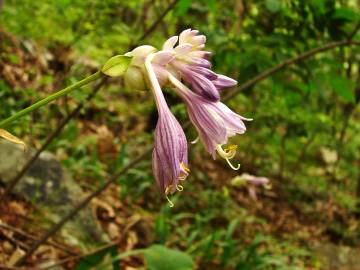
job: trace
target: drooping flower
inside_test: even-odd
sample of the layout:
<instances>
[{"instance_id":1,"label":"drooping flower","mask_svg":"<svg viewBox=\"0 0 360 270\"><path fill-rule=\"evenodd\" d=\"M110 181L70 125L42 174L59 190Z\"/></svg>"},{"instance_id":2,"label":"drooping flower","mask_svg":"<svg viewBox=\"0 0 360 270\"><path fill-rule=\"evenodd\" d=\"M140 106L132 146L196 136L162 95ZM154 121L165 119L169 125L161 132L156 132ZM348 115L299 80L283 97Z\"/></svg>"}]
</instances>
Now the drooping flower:
<instances>
[{"instance_id":1,"label":"drooping flower","mask_svg":"<svg viewBox=\"0 0 360 270\"><path fill-rule=\"evenodd\" d=\"M236 145L231 145L225 149L223 149L223 145L227 144L229 138L238 134L243 134L246 130L243 120L252 120L243 117L233 112L224 104L218 101L217 102L211 101L193 92L173 76L169 73L169 79L174 86L176 91L186 103L190 120L196 128L208 152L215 158L217 153L228 162L229 165L235 170L239 169L239 166L235 167L231 164L230 160L235 156L237 147Z\"/></svg>"},{"instance_id":2,"label":"drooping flower","mask_svg":"<svg viewBox=\"0 0 360 270\"><path fill-rule=\"evenodd\" d=\"M243 121L248 120L229 109L225 104L221 103L219 91L237 84L235 80L215 72L211 70L211 64L208 59L210 52L204 50L206 39L205 35L199 35L197 30L187 29L178 36L171 37L164 44L161 51L157 51L154 47L147 45L141 46L124 55L132 58L130 64L125 74L125 83L129 88L141 90L146 87L152 90L156 103L159 117L155 132L155 140L153 154L153 171L160 190L167 195L183 188L178 181L185 180L189 173L187 155L187 143L185 135L180 125L168 107L161 89L162 86L172 86L184 101L187 106L189 116L208 152L215 158L217 153L226 160L233 169L237 170L240 166L233 166L230 160L236 155L237 145L231 145L224 147L228 142L229 138L235 135L244 133L246 129Z\"/></svg>"},{"instance_id":3,"label":"drooping flower","mask_svg":"<svg viewBox=\"0 0 360 270\"><path fill-rule=\"evenodd\" d=\"M244 184L248 183L252 184L256 186L263 186L267 188L270 188L270 181L267 177L263 177L251 175L247 173L242 173L244 174L239 175L232 179L232 185L236 186L240 186Z\"/></svg>"},{"instance_id":4,"label":"drooping flower","mask_svg":"<svg viewBox=\"0 0 360 270\"><path fill-rule=\"evenodd\" d=\"M176 36L171 37L164 43L163 50L166 51L170 51L174 52L174 58L169 65L171 69L177 71L171 73L176 77L182 79L191 86L193 91L206 98L212 101L219 101L220 97L219 90L237 85L236 81L223 75L217 74L211 70L211 64L207 59L210 54L210 52L202 50L205 46L206 38L204 35L199 35L197 30L186 29L178 37ZM177 46L174 45L178 42Z\"/></svg>"},{"instance_id":5,"label":"drooping flower","mask_svg":"<svg viewBox=\"0 0 360 270\"><path fill-rule=\"evenodd\" d=\"M160 189L166 196L173 193L177 190L182 189L182 186L178 184L180 180L185 180L189 172L187 154L187 143L185 135L179 123L171 112L167 105L155 72L153 65L156 65L160 59L165 62L171 60L171 54L166 55L166 54L162 52L149 54L145 61L145 67L148 74L149 81L157 106L159 117L155 132L155 141L153 153L153 171L158 185ZM159 69L164 68L159 63L158 67Z\"/></svg>"},{"instance_id":6,"label":"drooping flower","mask_svg":"<svg viewBox=\"0 0 360 270\"><path fill-rule=\"evenodd\" d=\"M271 185L270 181L267 177L263 177L251 175L247 173L242 174L235 177L231 180L231 184L236 187L245 186L247 188L249 195L253 200L257 200L257 196L255 187L254 186L264 187L266 189L271 189Z\"/></svg>"}]
</instances>

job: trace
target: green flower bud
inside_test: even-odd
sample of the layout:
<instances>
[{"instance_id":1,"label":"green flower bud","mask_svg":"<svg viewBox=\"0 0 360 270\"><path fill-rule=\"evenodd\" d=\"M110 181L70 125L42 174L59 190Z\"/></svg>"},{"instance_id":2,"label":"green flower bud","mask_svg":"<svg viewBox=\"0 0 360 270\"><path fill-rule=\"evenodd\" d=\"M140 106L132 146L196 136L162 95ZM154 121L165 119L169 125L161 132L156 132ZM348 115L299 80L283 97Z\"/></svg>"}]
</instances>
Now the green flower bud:
<instances>
[{"instance_id":1,"label":"green flower bud","mask_svg":"<svg viewBox=\"0 0 360 270\"><path fill-rule=\"evenodd\" d=\"M146 85L144 76L140 68L139 68L135 66L130 66L127 70L124 76L125 87L128 89L142 91L146 90Z\"/></svg>"}]
</instances>

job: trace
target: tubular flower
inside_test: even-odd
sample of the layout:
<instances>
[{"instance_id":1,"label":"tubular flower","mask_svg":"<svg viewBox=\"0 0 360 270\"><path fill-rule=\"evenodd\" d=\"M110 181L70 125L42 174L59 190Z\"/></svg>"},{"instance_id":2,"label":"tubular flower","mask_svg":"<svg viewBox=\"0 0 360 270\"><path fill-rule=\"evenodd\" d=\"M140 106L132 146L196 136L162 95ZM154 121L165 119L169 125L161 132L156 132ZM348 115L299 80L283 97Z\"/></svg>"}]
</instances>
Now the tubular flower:
<instances>
[{"instance_id":1,"label":"tubular flower","mask_svg":"<svg viewBox=\"0 0 360 270\"><path fill-rule=\"evenodd\" d=\"M146 87L152 90L156 103L159 116L155 132L155 139L152 165L157 184L166 197L178 190L183 190L179 182L186 179L189 173L187 154L188 154L186 137L180 125L168 107L161 89L162 86L172 86L184 101L187 106L188 114L208 152L215 158L217 153L228 162L232 169L239 170L239 165L235 166L229 161L235 156L237 145L231 145L224 147L228 142L229 138L235 135L244 133L246 129L243 121L247 119L235 113L224 104L220 102L220 90L236 85L236 81L223 75L218 74L211 70L211 64L208 59L210 52L204 50L206 39L205 35L199 35L197 30L187 29L178 36L170 37L164 44L161 51L157 51L153 46L143 45L124 55L132 58L124 76L126 85L131 88L141 90Z\"/></svg>"},{"instance_id":2,"label":"tubular flower","mask_svg":"<svg viewBox=\"0 0 360 270\"><path fill-rule=\"evenodd\" d=\"M180 180L185 180L189 172L187 156L187 143L185 135L180 125L169 109L167 105L156 76L156 72L153 65L157 65L157 61L161 59L166 62L171 58L171 54L166 55L162 52L151 54L145 59L145 67L147 72L150 85L154 95L158 111L159 117L155 132L155 141L153 153L153 170L157 183L161 190L166 196L173 193L177 190L182 190L182 186L178 184ZM161 72L162 65L157 66ZM168 201L172 204L170 200Z\"/></svg>"},{"instance_id":3,"label":"tubular flower","mask_svg":"<svg viewBox=\"0 0 360 270\"><path fill-rule=\"evenodd\" d=\"M219 90L237 85L236 81L223 75L217 74L211 70L211 64L207 59L210 54L210 52L202 50L205 46L206 38L204 35L199 35L197 30L186 29L178 37L176 36L171 37L164 43L163 48L164 51L170 51L174 52L174 60L169 65L170 71L173 70L177 71L172 73L176 77L182 79L191 86L193 91L206 98L212 101L219 101L220 99ZM178 42L177 46L174 45Z\"/></svg>"},{"instance_id":4,"label":"tubular flower","mask_svg":"<svg viewBox=\"0 0 360 270\"><path fill-rule=\"evenodd\" d=\"M175 87L175 90L181 97L185 101L190 119L196 128L208 152L215 158L217 153L226 160L232 169L238 170L240 166L235 167L231 164L230 160L235 156L237 147L236 145L231 145L224 149L223 145L227 143L229 138L237 134L243 134L246 130L243 120L252 120L243 117L233 112L224 103L210 101L203 97L193 92L173 76L169 73L169 78L171 82Z\"/></svg>"}]
</instances>

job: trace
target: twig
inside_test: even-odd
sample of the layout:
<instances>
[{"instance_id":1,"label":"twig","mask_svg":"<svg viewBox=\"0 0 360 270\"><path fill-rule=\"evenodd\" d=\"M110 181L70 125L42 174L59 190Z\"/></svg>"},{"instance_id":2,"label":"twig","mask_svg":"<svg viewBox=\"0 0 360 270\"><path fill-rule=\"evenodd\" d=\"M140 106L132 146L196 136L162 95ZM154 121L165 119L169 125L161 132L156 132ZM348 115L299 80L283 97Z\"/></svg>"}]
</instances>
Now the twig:
<instances>
[{"instance_id":1,"label":"twig","mask_svg":"<svg viewBox=\"0 0 360 270\"><path fill-rule=\"evenodd\" d=\"M119 243L118 239L117 241L110 243L104 245L94 250L87 253L82 254L66 258L62 260L48 266L43 267L39 268L39 270L43 270L50 269L56 266L59 266L72 261L81 259L86 257L97 253L112 247L117 245Z\"/></svg>"},{"instance_id":2,"label":"twig","mask_svg":"<svg viewBox=\"0 0 360 270\"><path fill-rule=\"evenodd\" d=\"M3 236L11 242L14 246L18 246L22 248L24 250L28 250L29 248L29 246L24 243L20 242L19 242L14 238L12 236L5 234L7 233L2 233Z\"/></svg>"},{"instance_id":3,"label":"twig","mask_svg":"<svg viewBox=\"0 0 360 270\"><path fill-rule=\"evenodd\" d=\"M13 227L0 221L0 227L16 233L22 236L32 240L37 240L37 237L36 237L21 230ZM51 245L69 254L73 255L77 255L79 254L65 247L64 246L53 241L47 241L47 244Z\"/></svg>"},{"instance_id":4,"label":"twig","mask_svg":"<svg viewBox=\"0 0 360 270\"><path fill-rule=\"evenodd\" d=\"M47 241L47 239L60 230L65 223L71 219L81 210L94 198L100 194L120 177L127 173L128 170L132 168L139 163L144 160L150 155L152 151L152 147L144 151L143 154L139 156L127 165L121 170L110 178L101 186L95 191L87 197L81 202L71 211L66 215L37 241L33 244L27 252L15 265L18 266L25 262L26 259L33 254L33 252L37 250L37 248ZM318 53L322 52L341 46L360 45L360 42L350 41L352 40L347 40L328 44L324 46L318 48L312 49L299 55L299 56L292 58L281 63L276 66L265 71L254 78L250 80L240 87L225 97L224 101L228 100L239 92L256 84L256 83L281 70L285 67L289 65L305 59ZM189 122L184 125L189 126Z\"/></svg>"},{"instance_id":5,"label":"twig","mask_svg":"<svg viewBox=\"0 0 360 270\"><path fill-rule=\"evenodd\" d=\"M179 0L174 0L173 2L169 4L169 5L157 19L143 34L139 39L140 40L142 40L155 30L157 26L161 23L164 18L175 6Z\"/></svg>"},{"instance_id":6,"label":"twig","mask_svg":"<svg viewBox=\"0 0 360 270\"><path fill-rule=\"evenodd\" d=\"M316 133L313 133L310 137L302 147L301 153L300 154L297 159L297 160L294 165L292 170L291 177L293 179L297 172L300 168L302 164L309 146L310 146L315 139L316 137Z\"/></svg>"},{"instance_id":7,"label":"twig","mask_svg":"<svg viewBox=\"0 0 360 270\"><path fill-rule=\"evenodd\" d=\"M246 82L238 88L237 88L225 95L224 100L228 100L237 94L237 93L242 91L253 86L264 79L281 70L288 66L317 54L335 48L343 46L351 46L356 45L356 46L360 45L360 41L347 40L342 41L333 42L318 48L311 49L307 51L285 61L263 72L251 79Z\"/></svg>"}]
</instances>

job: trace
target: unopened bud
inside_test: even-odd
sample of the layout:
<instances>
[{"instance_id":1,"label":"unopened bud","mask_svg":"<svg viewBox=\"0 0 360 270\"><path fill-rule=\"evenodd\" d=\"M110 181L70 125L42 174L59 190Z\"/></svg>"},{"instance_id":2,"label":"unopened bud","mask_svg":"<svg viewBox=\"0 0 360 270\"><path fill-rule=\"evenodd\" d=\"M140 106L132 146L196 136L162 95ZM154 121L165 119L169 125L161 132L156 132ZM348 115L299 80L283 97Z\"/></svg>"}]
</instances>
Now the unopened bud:
<instances>
[{"instance_id":1,"label":"unopened bud","mask_svg":"<svg viewBox=\"0 0 360 270\"><path fill-rule=\"evenodd\" d=\"M126 88L128 89L142 91L146 90L146 86L144 76L140 68L134 66L130 66L127 70L124 77L125 85Z\"/></svg>"}]
</instances>

